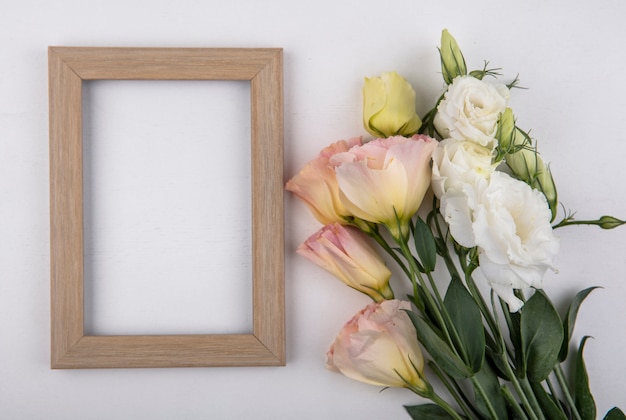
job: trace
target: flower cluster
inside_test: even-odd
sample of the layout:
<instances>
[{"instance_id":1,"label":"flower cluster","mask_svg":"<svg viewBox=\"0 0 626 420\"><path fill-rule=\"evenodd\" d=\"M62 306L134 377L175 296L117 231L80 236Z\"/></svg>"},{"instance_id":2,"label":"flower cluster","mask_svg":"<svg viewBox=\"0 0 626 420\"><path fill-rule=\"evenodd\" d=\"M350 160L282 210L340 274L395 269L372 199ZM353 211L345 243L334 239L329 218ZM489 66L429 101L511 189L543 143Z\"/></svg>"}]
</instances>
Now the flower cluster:
<instances>
[{"instance_id":1,"label":"flower cluster","mask_svg":"<svg viewBox=\"0 0 626 420\"><path fill-rule=\"evenodd\" d=\"M517 126L508 101L517 79L507 85L486 79L499 74L486 68L469 72L456 40L444 29L439 50L446 89L431 111L421 118L416 114L414 88L395 72L365 79L363 94L363 120L365 129L376 138L368 141L360 137L338 141L324 149L285 185L287 189L303 200L323 227L298 247L298 252L374 301L354 316L341 330L328 352L328 367L356 380L383 387L404 387L435 403L406 407L412 418L549 419L595 419L595 409L582 356L585 340L580 343L574 385L568 383L560 365L566 361L578 308L593 288L583 290L574 297L563 319L542 289L543 278L560 248L554 229L569 225L588 224L610 229L626 223L608 215L595 220L578 221L568 214L556 223L558 199L555 181L528 134ZM399 301L389 284L392 275L378 249L388 254L406 276L414 293ZM444 294L433 273L437 264L444 264L449 274ZM445 387L453 401L447 401L434 390L432 374ZM484 297L476 282L486 282L492 292L489 300ZM626 418L617 407L609 413L610 418ZM433 202L423 200L429 188L434 192ZM424 220L416 215L421 207L428 215ZM424 373L426 363L433 373Z\"/></svg>"}]
</instances>

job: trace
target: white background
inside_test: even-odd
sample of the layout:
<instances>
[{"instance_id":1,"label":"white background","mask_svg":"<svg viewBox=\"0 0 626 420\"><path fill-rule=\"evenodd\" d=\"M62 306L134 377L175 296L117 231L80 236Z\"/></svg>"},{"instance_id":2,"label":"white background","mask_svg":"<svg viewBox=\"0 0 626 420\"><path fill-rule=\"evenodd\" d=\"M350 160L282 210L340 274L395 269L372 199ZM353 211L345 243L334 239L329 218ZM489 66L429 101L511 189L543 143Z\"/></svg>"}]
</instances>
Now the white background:
<instances>
[{"instance_id":1,"label":"white background","mask_svg":"<svg viewBox=\"0 0 626 420\"><path fill-rule=\"evenodd\" d=\"M205 2L158 0L57 1L3 0L0 9L0 419L289 419L406 418L402 406L420 401L406 390L381 390L355 382L323 368L326 348L344 322L369 301L294 254L294 248L319 227L302 204L286 196L286 259L287 367L239 368L50 371L49 367L49 233L47 47L51 45L177 47L284 47L285 123L285 180L292 176L324 146L336 140L362 134L360 90L363 78L394 69L411 81L418 92L418 112L425 113L442 90L437 49L441 29L448 28L458 40L472 69L481 67L483 58L501 69L507 82L519 73L524 90L513 91L512 104L520 126L531 130L557 181L561 200L582 219L608 214L626 218L626 135L623 128L626 111L625 65L626 5L622 0L443 1L249 1ZM245 140L247 119L241 86L225 92L204 86L180 96L186 88L171 85L158 88L160 100L136 84L128 88L115 84L91 90L93 150L90 156L94 173L93 229L94 279L120 267L151 270L161 263L169 273L129 275L140 283L106 285L94 280L92 324L94 331L152 331L163 332L247 330L249 297L246 284L219 283L246 270L244 257L231 254L215 276L196 276L208 269L204 256L234 245L246 256L245 214L223 215L213 208L242 200L247 174ZM626 401L624 380L625 312L626 230L604 231L587 226L557 231L563 243L557 273L546 276L546 289L560 306L577 290L593 285L603 286L583 305L574 340L592 334L585 354L600 414ZM199 93L203 88L234 101L216 113ZM131 179L146 198L134 197L115 180ZM139 221L139 240L123 236ZM136 219L98 219L99 215L130 215ZM192 147L208 131L213 142ZM155 167L164 169L156 180L149 177ZM106 143L126 136L129 143ZM127 104L127 111L117 113L117 104ZM212 228L220 232L211 246ZM125 249L110 248L117 240ZM191 111L178 114L179 105ZM191 211L185 202L200 206Z\"/></svg>"}]
</instances>

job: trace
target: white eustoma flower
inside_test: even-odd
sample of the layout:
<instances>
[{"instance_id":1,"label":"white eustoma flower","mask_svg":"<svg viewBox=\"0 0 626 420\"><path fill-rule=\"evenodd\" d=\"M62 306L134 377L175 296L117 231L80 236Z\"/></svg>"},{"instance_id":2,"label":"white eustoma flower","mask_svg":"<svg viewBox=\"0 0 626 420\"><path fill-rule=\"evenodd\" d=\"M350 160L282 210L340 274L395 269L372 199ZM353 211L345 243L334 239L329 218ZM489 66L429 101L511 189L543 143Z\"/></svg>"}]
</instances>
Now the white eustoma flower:
<instances>
[{"instance_id":1,"label":"white eustoma flower","mask_svg":"<svg viewBox=\"0 0 626 420\"><path fill-rule=\"evenodd\" d=\"M492 162L492 151L488 148L482 146L474 142L458 140L449 138L440 142L432 157L433 163L431 184L434 193L439 199L447 191L462 188L463 184L469 183L473 184L479 179L488 179L494 171L496 166Z\"/></svg>"},{"instance_id":2,"label":"white eustoma flower","mask_svg":"<svg viewBox=\"0 0 626 420\"><path fill-rule=\"evenodd\" d=\"M510 96L508 88L504 84L488 83L471 76L460 76L455 78L445 94L444 98L437 107L437 113L434 120L435 127L443 138L451 138L476 142L482 146L492 148L496 146L497 142L495 138L499 116L506 108L507 102Z\"/></svg>"},{"instance_id":3,"label":"white eustoma flower","mask_svg":"<svg viewBox=\"0 0 626 420\"><path fill-rule=\"evenodd\" d=\"M548 268L552 268L552 261L559 249L559 241L553 234L550 209L543 194L502 172L494 172L488 181L484 179L472 184L468 183L459 188L448 192L441 198L441 211L449 225L451 234L457 242L466 247L478 247L480 268L487 281L496 293L509 304L510 311L516 312L523 303L513 295L513 289L522 289L530 287L541 288L542 279Z\"/></svg>"}]
</instances>

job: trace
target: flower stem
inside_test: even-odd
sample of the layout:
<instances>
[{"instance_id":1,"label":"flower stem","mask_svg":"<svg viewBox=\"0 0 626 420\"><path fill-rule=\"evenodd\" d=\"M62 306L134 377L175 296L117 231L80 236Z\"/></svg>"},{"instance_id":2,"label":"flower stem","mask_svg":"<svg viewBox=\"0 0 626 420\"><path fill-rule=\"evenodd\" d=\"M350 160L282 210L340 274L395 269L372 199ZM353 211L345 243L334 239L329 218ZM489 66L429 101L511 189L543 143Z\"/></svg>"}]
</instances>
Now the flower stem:
<instances>
[{"instance_id":1,"label":"flower stem","mask_svg":"<svg viewBox=\"0 0 626 420\"><path fill-rule=\"evenodd\" d=\"M523 420L528 420L528 417L522 408L513 396L510 390L507 387L503 386L501 388L501 392L509 404L515 411L518 417Z\"/></svg>"},{"instance_id":2,"label":"flower stem","mask_svg":"<svg viewBox=\"0 0 626 420\"><path fill-rule=\"evenodd\" d=\"M545 381L550 391L553 400L556 406L561 408L561 403L559 400L556 390L553 385L552 382L548 376Z\"/></svg>"},{"instance_id":3,"label":"flower stem","mask_svg":"<svg viewBox=\"0 0 626 420\"><path fill-rule=\"evenodd\" d=\"M522 378L520 382L522 388L526 394L529 402L535 411L537 415L540 420L545 420L542 410L538 402L527 378Z\"/></svg>"},{"instance_id":4,"label":"flower stem","mask_svg":"<svg viewBox=\"0 0 626 420\"><path fill-rule=\"evenodd\" d=\"M531 420L539 420L539 417L534 412L533 407L527 397L518 379L509 362L509 357L507 356L506 345L505 341L498 323L494 296L492 292L491 303L494 315L496 315L495 323L496 329L494 333L499 341L501 349L500 353L498 354L505 369L509 379L520 399L522 404L525 408Z\"/></svg>"},{"instance_id":5,"label":"flower stem","mask_svg":"<svg viewBox=\"0 0 626 420\"><path fill-rule=\"evenodd\" d=\"M391 247L377 230L375 231L368 232L368 235L372 238L391 256L404 272L410 278L410 273L408 269L402 260L398 255L396 251Z\"/></svg>"},{"instance_id":6,"label":"flower stem","mask_svg":"<svg viewBox=\"0 0 626 420\"><path fill-rule=\"evenodd\" d=\"M474 386L476 390L481 396L486 407L490 415L493 420L498 420L498 416L489 398L484 389L480 383L475 376L472 376L471 381Z\"/></svg>"},{"instance_id":7,"label":"flower stem","mask_svg":"<svg viewBox=\"0 0 626 420\"><path fill-rule=\"evenodd\" d=\"M576 420L583 420L580 414L578 411L566 381L564 373L560 364L557 363L553 370L556 376L564 396L568 403L573 415Z\"/></svg>"},{"instance_id":8,"label":"flower stem","mask_svg":"<svg viewBox=\"0 0 626 420\"><path fill-rule=\"evenodd\" d=\"M429 399L435 403L449 414L453 419L458 420L463 420L463 418L444 400L435 393L432 389L425 393L415 389L411 389L412 391L421 396L425 397Z\"/></svg>"},{"instance_id":9,"label":"flower stem","mask_svg":"<svg viewBox=\"0 0 626 420\"><path fill-rule=\"evenodd\" d=\"M475 408L471 404L463 392L458 385L453 379L449 379L441 370L437 364L432 361L428 363L429 366L440 380L457 403L461 409L468 418L472 418L474 413L474 415L479 415Z\"/></svg>"},{"instance_id":10,"label":"flower stem","mask_svg":"<svg viewBox=\"0 0 626 420\"><path fill-rule=\"evenodd\" d=\"M433 298L432 294L429 292L425 282L421 275L416 263L415 258L411 252L406 241L397 240L397 244L399 245L402 252L409 265L411 274L411 281L413 284L417 299L417 281L419 281L420 285L424 291L423 295L425 296L427 305L437 319L437 321L452 351L453 351L458 355L446 323L442 314L442 309Z\"/></svg>"}]
</instances>

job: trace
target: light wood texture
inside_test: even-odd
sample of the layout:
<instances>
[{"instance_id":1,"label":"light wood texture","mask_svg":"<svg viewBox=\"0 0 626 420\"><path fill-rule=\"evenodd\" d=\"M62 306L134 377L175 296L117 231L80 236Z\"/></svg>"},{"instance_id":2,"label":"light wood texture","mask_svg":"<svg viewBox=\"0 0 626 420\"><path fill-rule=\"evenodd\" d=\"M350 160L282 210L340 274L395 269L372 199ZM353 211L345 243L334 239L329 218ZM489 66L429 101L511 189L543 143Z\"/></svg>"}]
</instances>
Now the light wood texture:
<instances>
[{"instance_id":1,"label":"light wood texture","mask_svg":"<svg viewBox=\"0 0 626 420\"><path fill-rule=\"evenodd\" d=\"M50 174L51 218L51 368L104 368L285 365L284 261L283 199L283 112L282 49L189 49L49 47ZM83 320L84 308L83 290L84 272L83 223L82 81L95 79L138 80L249 80L251 84L252 213L253 321L253 334L200 335L85 336Z\"/></svg>"}]
</instances>

